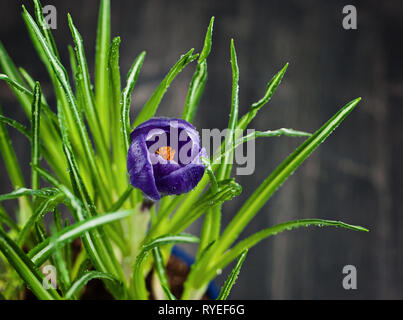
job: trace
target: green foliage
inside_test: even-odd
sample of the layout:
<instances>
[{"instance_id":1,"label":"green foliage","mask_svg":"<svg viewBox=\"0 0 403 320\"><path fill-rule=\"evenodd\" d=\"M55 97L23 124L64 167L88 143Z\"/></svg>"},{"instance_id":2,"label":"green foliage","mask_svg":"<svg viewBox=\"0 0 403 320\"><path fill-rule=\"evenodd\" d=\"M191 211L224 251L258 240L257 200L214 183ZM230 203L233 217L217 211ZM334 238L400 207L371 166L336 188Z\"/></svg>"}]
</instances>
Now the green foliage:
<instances>
[{"instance_id":1,"label":"green foliage","mask_svg":"<svg viewBox=\"0 0 403 320\"><path fill-rule=\"evenodd\" d=\"M201 298L208 284L219 271L238 260L221 291L218 299L226 299L237 277L248 250L264 239L283 231L308 225L341 227L357 231L369 231L363 228L337 221L313 219L291 221L267 228L236 243L237 238L279 187L331 133L357 105L360 99L352 100L313 134L291 129L257 131L244 135L245 131L260 109L268 103L285 75L288 63L269 82L262 98L251 105L248 112L239 118L239 72L234 43L230 41L230 55L232 74L231 109L228 124L228 135L217 153L209 159L202 159L206 168L206 173L195 189L187 194L164 197L159 204L149 205L140 192L130 186L126 169L126 158L130 143L130 133L133 128L154 116L169 86L184 68L197 60L184 105L182 118L190 122L194 120L207 80L207 60L212 49L214 16L211 18L200 54L195 54L193 49L182 55L166 75L134 119L130 119L131 99L146 55L143 51L135 58L126 78L126 83L122 86L119 62L121 38L116 37L111 41L109 0L100 0L95 56L95 74L93 80L89 71L83 40L70 14L68 20L74 48L69 46L69 58L74 84L70 83L66 67L62 64L56 43L44 19L41 5L38 0L33 0L35 8L33 16L23 7L23 19L37 54L46 69L56 97L56 106L50 106L41 91L39 83L24 69L16 66L0 42L0 78L9 86L27 117L30 128L0 112L0 150L13 190L0 196L0 202L18 199L18 210L15 218L0 205L0 251L7 262L11 283L24 284L40 299L79 299L89 281L100 278L115 299L148 299L149 295L144 280L154 267L165 299L177 299L171 292L165 266L169 258L172 245L184 243L198 243L196 260L184 285L183 298ZM242 188L231 175L233 154L236 147L250 140L262 137L276 137L281 135L307 139L270 174L246 201L221 232L221 214L223 205L241 193ZM30 185L26 183L7 129L17 130L27 138L31 146ZM58 290L46 290L42 284L44 277L39 268L48 262L57 268ZM204 220L200 238L182 232L203 216ZM19 297L7 287L0 295L0 299L15 299ZM74 255L72 242L77 239L81 245L78 255ZM44 218L48 214L53 216L53 223L45 227ZM61 216L62 209L70 213L70 218L64 221ZM50 186L43 189L42 182Z\"/></svg>"}]
</instances>

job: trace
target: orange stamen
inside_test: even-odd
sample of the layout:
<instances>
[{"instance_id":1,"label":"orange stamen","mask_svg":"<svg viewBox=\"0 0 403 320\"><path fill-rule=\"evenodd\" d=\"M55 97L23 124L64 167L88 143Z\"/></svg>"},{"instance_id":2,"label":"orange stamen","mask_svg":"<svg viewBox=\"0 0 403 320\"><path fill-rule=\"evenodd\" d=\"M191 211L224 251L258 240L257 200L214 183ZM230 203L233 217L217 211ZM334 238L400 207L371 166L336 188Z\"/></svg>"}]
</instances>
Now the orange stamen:
<instances>
[{"instance_id":1,"label":"orange stamen","mask_svg":"<svg viewBox=\"0 0 403 320\"><path fill-rule=\"evenodd\" d=\"M175 150L168 146L163 146L165 147L160 147L156 152L156 154L160 155L164 159L169 161L174 159L174 156L176 152Z\"/></svg>"}]
</instances>

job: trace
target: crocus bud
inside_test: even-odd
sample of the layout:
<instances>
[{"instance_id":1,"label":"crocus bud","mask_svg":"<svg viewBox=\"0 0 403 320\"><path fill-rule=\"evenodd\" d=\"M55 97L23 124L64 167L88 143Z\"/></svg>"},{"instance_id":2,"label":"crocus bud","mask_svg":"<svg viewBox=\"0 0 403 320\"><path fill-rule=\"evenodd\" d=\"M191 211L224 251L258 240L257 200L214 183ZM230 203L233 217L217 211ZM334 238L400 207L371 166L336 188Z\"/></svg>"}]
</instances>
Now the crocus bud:
<instances>
[{"instance_id":1,"label":"crocus bud","mask_svg":"<svg viewBox=\"0 0 403 320\"><path fill-rule=\"evenodd\" d=\"M193 189L199 182L204 174L205 168L200 157L207 157L205 149L201 147L199 134L195 128L189 123L181 119L159 118L151 118L151 119L139 125L131 134L132 141L128 151L127 168L130 178L130 184L141 190L147 198L156 201L165 195L176 195L186 193Z\"/></svg>"}]
</instances>

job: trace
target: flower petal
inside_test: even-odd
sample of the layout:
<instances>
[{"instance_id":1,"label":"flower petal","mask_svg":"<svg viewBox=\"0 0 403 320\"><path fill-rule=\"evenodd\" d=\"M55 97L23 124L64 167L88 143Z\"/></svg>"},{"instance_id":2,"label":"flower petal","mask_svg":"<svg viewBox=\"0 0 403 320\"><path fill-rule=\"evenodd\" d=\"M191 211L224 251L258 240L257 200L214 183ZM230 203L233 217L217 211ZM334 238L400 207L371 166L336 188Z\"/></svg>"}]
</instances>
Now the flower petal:
<instances>
[{"instance_id":1,"label":"flower petal","mask_svg":"<svg viewBox=\"0 0 403 320\"><path fill-rule=\"evenodd\" d=\"M196 186L201 179L204 173L205 169L203 165L190 164L183 167L158 180L157 181L157 186L160 193L165 194L176 195L189 192Z\"/></svg>"},{"instance_id":2,"label":"flower petal","mask_svg":"<svg viewBox=\"0 0 403 320\"><path fill-rule=\"evenodd\" d=\"M177 162L173 161L166 160L160 156L159 155L150 153L149 155L152 166L153 164L154 177L160 177L165 176L176 170L180 169L181 167Z\"/></svg>"},{"instance_id":3,"label":"flower petal","mask_svg":"<svg viewBox=\"0 0 403 320\"><path fill-rule=\"evenodd\" d=\"M204 148L203 148L193 162L163 177L159 178L157 176L156 182L158 190L161 194L179 194L186 193L192 190L199 182L203 176L205 169L204 165L200 162L200 156L205 156L206 153Z\"/></svg>"},{"instance_id":4,"label":"flower petal","mask_svg":"<svg viewBox=\"0 0 403 320\"><path fill-rule=\"evenodd\" d=\"M146 145L144 133L138 135L132 136L132 142L128 151L127 166L128 171L130 179L130 184L139 189L143 191L146 196L152 200L155 201L159 200L161 196L160 195L156 186L154 176L153 167L151 163L149 153Z\"/></svg>"}]
</instances>

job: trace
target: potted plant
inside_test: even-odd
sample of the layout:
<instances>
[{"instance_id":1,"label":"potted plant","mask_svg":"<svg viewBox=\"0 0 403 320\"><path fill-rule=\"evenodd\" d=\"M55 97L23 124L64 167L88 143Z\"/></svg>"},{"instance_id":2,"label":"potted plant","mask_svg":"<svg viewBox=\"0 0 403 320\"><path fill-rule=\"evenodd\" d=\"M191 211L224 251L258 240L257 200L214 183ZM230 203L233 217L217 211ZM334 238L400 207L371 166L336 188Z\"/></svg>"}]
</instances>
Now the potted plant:
<instances>
[{"instance_id":1,"label":"potted plant","mask_svg":"<svg viewBox=\"0 0 403 320\"><path fill-rule=\"evenodd\" d=\"M0 202L12 199L19 200L16 222L0 205L0 259L1 265L0 292L2 299L21 299L28 288L37 298L46 300L98 298L89 294L92 280L100 279L112 299L199 299L205 297L206 290L219 272L233 262L238 261L218 294L211 291L209 298L226 299L237 277L248 250L261 241L280 232L303 226L332 226L364 231L368 229L336 221L317 219L302 219L268 227L238 242L239 235L280 186L333 131L358 104L360 97L348 103L313 134L291 129L245 132L249 124L275 92L287 69L288 63L270 80L262 98L252 105L247 113L238 117L238 87L239 75L234 41L229 45L233 78L230 116L225 140L214 154L209 155L203 147L197 130L192 124L207 78L207 59L211 49L214 18L210 21L202 50L196 55L192 49L180 57L133 120L129 116L131 97L145 58L145 51L135 58L122 90L119 66L119 36L110 41L110 0L100 0L95 63L94 88L88 70L82 38L72 19L68 17L74 48L69 47L70 69L61 64L56 44L44 19L41 4L34 0L35 10L33 16L23 7L23 19L39 57L49 74L57 101L56 106L49 105L39 85L23 68L17 68L0 43L0 78L8 84L30 121L30 127L0 114L0 151L15 190L0 196ZM221 232L221 209L223 204L240 194L242 188L231 175L232 161L237 147L259 137L271 137L281 135L306 139L256 189ZM182 114L176 119L154 117L157 109L170 84L181 71L193 62L195 67ZM19 130L31 142L31 182L24 181L8 132L9 128ZM180 243L191 243L198 246L197 255L192 261L173 248ZM199 237L184 232L187 227L204 217L203 226ZM171 263L178 258L186 267L178 281L175 274L181 263L171 270ZM169 138L159 146L151 143L156 136ZM69 211L73 222L61 218L60 210ZM53 223L45 225L43 217L52 212Z\"/></svg>"}]
</instances>

